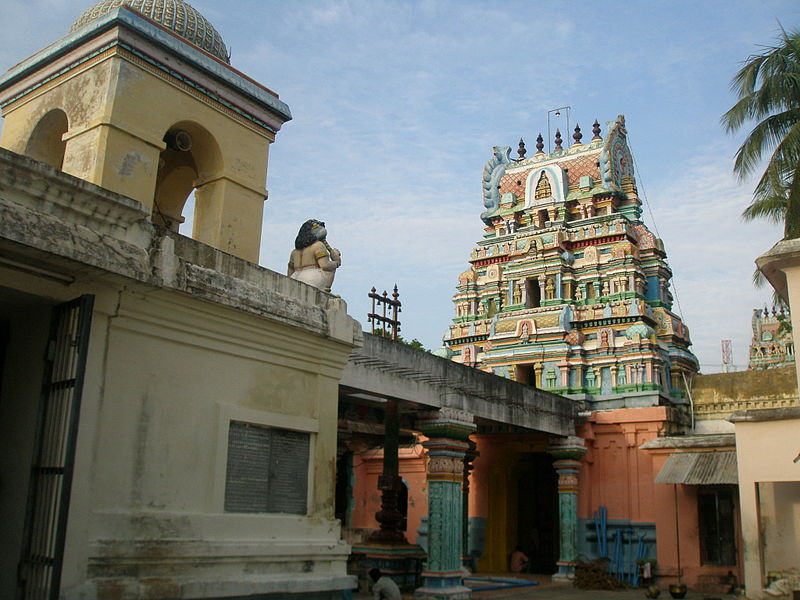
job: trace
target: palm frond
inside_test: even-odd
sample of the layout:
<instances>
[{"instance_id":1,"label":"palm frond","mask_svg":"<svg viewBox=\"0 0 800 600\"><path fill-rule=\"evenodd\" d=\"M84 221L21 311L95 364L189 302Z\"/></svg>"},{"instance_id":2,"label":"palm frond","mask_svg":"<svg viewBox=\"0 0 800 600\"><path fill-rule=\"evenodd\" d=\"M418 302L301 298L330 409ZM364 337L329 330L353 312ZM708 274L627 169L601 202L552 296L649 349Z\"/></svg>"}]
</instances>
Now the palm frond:
<instances>
[{"instance_id":1,"label":"palm frond","mask_svg":"<svg viewBox=\"0 0 800 600\"><path fill-rule=\"evenodd\" d=\"M745 220L760 218L783 223L786 238L800 237L800 30L787 31L781 27L776 45L763 47L763 52L750 56L732 79L731 88L738 97L736 103L721 118L722 125L729 132L738 131L747 121L757 121L735 154L734 171L741 180L752 174L762 165L765 155L769 154L767 165L754 190L753 199L742 215Z\"/></svg>"}]
</instances>

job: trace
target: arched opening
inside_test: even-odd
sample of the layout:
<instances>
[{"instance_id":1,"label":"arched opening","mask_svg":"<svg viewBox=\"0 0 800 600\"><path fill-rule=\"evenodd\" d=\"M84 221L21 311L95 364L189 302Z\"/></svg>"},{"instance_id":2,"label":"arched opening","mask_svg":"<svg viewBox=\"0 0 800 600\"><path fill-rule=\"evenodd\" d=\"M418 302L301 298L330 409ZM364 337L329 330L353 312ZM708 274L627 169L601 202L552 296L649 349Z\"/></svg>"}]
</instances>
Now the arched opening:
<instances>
[{"instance_id":1,"label":"arched opening","mask_svg":"<svg viewBox=\"0 0 800 600\"><path fill-rule=\"evenodd\" d=\"M62 168L65 153L66 143L63 138L69 127L67 116L65 112L59 109L53 109L44 115L35 126L26 146L25 154L31 158L48 164L58 169Z\"/></svg>"},{"instance_id":2,"label":"arched opening","mask_svg":"<svg viewBox=\"0 0 800 600\"><path fill-rule=\"evenodd\" d=\"M193 122L186 121L175 124L167 130L163 139L167 147L160 154L158 172L151 219L155 223L177 232L186 220L186 210L195 208L194 197L205 193L204 187L222 171L222 156L216 140L205 128ZM187 235L189 231L180 231Z\"/></svg>"}]
</instances>

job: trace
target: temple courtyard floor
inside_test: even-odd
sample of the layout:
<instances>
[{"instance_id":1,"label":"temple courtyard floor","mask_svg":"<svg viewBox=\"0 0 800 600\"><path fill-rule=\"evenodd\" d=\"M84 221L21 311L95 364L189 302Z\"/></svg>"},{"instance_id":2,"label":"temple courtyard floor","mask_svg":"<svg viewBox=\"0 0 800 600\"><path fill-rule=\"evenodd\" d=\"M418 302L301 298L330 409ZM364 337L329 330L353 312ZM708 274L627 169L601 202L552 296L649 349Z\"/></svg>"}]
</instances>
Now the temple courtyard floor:
<instances>
[{"instance_id":1,"label":"temple courtyard floor","mask_svg":"<svg viewBox=\"0 0 800 600\"><path fill-rule=\"evenodd\" d=\"M579 589L568 583L550 582L550 575L504 574L475 574L468 584L472 587L491 587L495 584L503 585L498 581L485 581L488 580L499 580L522 579L539 582L537 585L514 587L500 587L496 589L474 590L472 596L475 600L503 600L507 599L522 600L642 600L646 598L644 588L634 588L619 590L585 590ZM727 594L695 592L690 589L684 599L689 600L722 600L731 599L735 596ZM663 585L658 600L672 600L666 585ZM371 599L371 595L355 593L354 598L358 600ZM403 594L404 599L413 600L413 594Z\"/></svg>"}]
</instances>

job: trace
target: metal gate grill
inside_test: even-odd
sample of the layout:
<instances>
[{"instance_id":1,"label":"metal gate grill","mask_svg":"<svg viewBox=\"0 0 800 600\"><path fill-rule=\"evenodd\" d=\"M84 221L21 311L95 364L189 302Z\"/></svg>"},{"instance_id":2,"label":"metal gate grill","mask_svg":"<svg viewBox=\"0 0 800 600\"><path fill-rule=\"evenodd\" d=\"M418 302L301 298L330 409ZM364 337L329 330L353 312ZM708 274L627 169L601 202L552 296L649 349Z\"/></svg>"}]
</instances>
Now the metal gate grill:
<instances>
[{"instance_id":1,"label":"metal gate grill","mask_svg":"<svg viewBox=\"0 0 800 600\"><path fill-rule=\"evenodd\" d=\"M82 391L94 296L86 295L72 301L54 307L46 353L41 400L39 409L22 550L18 573L18 600L58 600L74 458Z\"/></svg>"}]
</instances>

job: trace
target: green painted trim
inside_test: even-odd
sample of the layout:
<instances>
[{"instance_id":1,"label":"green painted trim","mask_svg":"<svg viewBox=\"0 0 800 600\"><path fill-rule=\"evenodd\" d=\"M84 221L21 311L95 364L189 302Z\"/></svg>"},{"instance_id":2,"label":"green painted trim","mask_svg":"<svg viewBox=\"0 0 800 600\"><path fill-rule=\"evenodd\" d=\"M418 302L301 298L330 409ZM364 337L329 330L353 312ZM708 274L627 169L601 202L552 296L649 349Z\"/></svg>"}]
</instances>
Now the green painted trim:
<instances>
[{"instance_id":1,"label":"green painted trim","mask_svg":"<svg viewBox=\"0 0 800 600\"><path fill-rule=\"evenodd\" d=\"M649 391L661 391L663 387L657 384L649 383L644 383L642 384L627 384L620 386L614 386L613 389L615 393L620 393L622 394L630 392Z\"/></svg>"}]
</instances>

